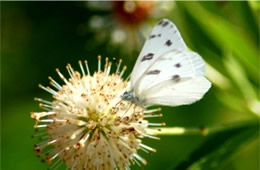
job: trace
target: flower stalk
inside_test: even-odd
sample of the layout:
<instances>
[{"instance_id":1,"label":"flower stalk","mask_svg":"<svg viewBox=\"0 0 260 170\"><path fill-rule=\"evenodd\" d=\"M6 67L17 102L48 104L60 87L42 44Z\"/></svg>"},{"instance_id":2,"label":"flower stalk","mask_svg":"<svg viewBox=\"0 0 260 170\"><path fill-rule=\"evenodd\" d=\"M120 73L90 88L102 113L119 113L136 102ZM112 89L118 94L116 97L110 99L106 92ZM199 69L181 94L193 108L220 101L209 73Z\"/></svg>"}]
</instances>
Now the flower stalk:
<instances>
[{"instance_id":1,"label":"flower stalk","mask_svg":"<svg viewBox=\"0 0 260 170\"><path fill-rule=\"evenodd\" d=\"M233 123L219 125L206 127L207 126L195 127L169 127L153 128L149 129L149 133L160 136L169 136L188 135L201 135L205 136L220 132L229 130L243 127L245 126L256 125L260 123L258 119L251 119L249 120L245 120L237 122L233 122Z\"/></svg>"}]
</instances>

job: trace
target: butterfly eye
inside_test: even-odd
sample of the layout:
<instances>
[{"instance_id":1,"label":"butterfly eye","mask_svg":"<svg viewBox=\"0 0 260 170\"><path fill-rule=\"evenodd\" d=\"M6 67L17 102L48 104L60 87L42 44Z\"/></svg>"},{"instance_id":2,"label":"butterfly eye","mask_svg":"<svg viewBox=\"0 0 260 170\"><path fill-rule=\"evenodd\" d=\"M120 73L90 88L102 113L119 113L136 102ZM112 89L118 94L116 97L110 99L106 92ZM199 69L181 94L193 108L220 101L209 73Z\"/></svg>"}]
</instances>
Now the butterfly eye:
<instances>
[{"instance_id":1,"label":"butterfly eye","mask_svg":"<svg viewBox=\"0 0 260 170\"><path fill-rule=\"evenodd\" d=\"M124 100L131 101L133 97L133 93L130 91L126 92L128 91L124 92L122 96L120 97Z\"/></svg>"},{"instance_id":2,"label":"butterfly eye","mask_svg":"<svg viewBox=\"0 0 260 170\"><path fill-rule=\"evenodd\" d=\"M126 90L121 97L124 99L126 99L128 96L128 92Z\"/></svg>"}]
</instances>

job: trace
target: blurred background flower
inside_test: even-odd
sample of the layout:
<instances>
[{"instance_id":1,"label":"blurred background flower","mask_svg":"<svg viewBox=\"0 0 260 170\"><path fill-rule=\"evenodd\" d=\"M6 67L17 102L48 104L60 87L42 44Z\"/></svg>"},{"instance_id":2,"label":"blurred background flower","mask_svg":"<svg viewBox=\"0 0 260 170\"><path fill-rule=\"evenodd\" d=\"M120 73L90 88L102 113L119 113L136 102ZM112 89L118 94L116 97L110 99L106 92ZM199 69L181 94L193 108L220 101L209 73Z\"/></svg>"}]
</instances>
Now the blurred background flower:
<instances>
[{"instance_id":1,"label":"blurred background flower","mask_svg":"<svg viewBox=\"0 0 260 170\"><path fill-rule=\"evenodd\" d=\"M95 41L100 42L107 42L107 50L111 50L113 52L117 50L121 52L120 54L132 57L133 53L139 50L152 27L156 23L162 18L167 16L171 12L174 7L175 1L105 1L90 1L86 3L88 9L95 13L85 25L81 25L81 30L87 29L91 29L94 35Z\"/></svg>"},{"instance_id":2,"label":"blurred background flower","mask_svg":"<svg viewBox=\"0 0 260 170\"><path fill-rule=\"evenodd\" d=\"M166 122L168 127L176 127L170 131L173 135L161 135L161 141L143 140L148 146L156 146L158 152L151 156L140 153L144 158L149 160L149 164L144 168L149 169L213 169L230 170L259 169L259 163L259 58L259 2L247 1L234 2L228 1L218 2L184 2L177 1L169 11L163 16L173 21L177 26L189 48L199 53L207 63L207 75L214 85L204 99L190 106L170 107L162 107L163 116L158 122ZM127 74L131 71L146 34L150 31L150 29L162 16L144 22L147 26L138 26L140 44L133 48L125 41L119 45L113 45L111 37L113 31L125 28L121 25L126 25L112 11L113 7L111 2L103 2L98 5L103 10L98 10L85 2L1 2L1 119L2 169L11 170L21 167L25 169L46 169L47 165L42 163L36 158L32 147L35 141L30 139L33 123L28 113L40 110L32 99L36 96L41 96L46 99L51 98L37 88L38 83L48 84L46 77L54 75L56 67L63 68L68 62L75 66L79 59L89 61L90 70L96 70L96 58L99 53L105 56L122 58L129 68ZM90 24L95 21L99 23L100 17L102 21L96 32ZM130 34L125 33L126 40L130 40ZM119 55L123 53L129 54L128 49L132 55ZM103 39L99 38L103 33L106 33ZM160 6L153 5L152 10ZM132 169L139 169L137 165Z\"/></svg>"}]
</instances>

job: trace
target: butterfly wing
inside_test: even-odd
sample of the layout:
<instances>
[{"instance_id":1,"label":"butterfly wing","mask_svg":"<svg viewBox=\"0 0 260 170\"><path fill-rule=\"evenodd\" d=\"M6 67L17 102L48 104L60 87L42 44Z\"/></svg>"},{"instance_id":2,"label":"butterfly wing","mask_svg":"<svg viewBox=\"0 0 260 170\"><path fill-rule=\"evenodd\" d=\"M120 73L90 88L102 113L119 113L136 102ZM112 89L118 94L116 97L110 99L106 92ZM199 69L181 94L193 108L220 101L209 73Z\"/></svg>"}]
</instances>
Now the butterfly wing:
<instances>
[{"instance_id":1,"label":"butterfly wing","mask_svg":"<svg viewBox=\"0 0 260 170\"><path fill-rule=\"evenodd\" d=\"M160 56L143 74L135 84L134 94L142 100L144 100L146 105L157 105L155 104L164 105L175 106L183 104L190 104L202 98L205 93L207 92L211 85L211 83L204 77L205 71L205 65L203 60L197 53L179 50L180 49L176 49Z\"/></svg>"},{"instance_id":2,"label":"butterfly wing","mask_svg":"<svg viewBox=\"0 0 260 170\"><path fill-rule=\"evenodd\" d=\"M146 94L147 101L146 99L145 103L147 105L159 105L172 106L185 105L193 103L201 99L206 92L208 91L211 86L211 83L204 77L191 77L187 78L183 78L178 84L173 84L171 80L166 81L154 87L149 89L149 93Z\"/></svg>"},{"instance_id":3,"label":"butterfly wing","mask_svg":"<svg viewBox=\"0 0 260 170\"><path fill-rule=\"evenodd\" d=\"M161 56L166 53L173 50L177 49L186 51L188 49L187 48L176 26L170 21L166 19L163 19L155 26L146 41L138 57L132 73L131 76L131 86L133 87L137 81L143 74L147 69L150 66Z\"/></svg>"}]
</instances>

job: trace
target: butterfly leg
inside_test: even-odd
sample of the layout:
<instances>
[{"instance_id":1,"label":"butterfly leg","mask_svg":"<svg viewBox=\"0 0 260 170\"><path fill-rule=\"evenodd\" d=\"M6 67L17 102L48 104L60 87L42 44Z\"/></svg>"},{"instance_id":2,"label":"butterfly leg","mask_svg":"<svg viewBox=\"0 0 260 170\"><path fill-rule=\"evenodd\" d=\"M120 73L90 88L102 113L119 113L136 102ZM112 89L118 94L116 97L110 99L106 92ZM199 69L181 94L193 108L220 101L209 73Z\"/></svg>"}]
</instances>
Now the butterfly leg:
<instances>
[{"instance_id":1,"label":"butterfly leg","mask_svg":"<svg viewBox=\"0 0 260 170\"><path fill-rule=\"evenodd\" d=\"M131 106L129 106L123 115L124 118L125 115L129 110L133 104L132 101L130 105Z\"/></svg>"},{"instance_id":2,"label":"butterfly leg","mask_svg":"<svg viewBox=\"0 0 260 170\"><path fill-rule=\"evenodd\" d=\"M122 98L116 105L115 103L115 107L117 107L123 100Z\"/></svg>"},{"instance_id":3,"label":"butterfly leg","mask_svg":"<svg viewBox=\"0 0 260 170\"><path fill-rule=\"evenodd\" d=\"M136 113L135 110L137 105L135 103L134 108L134 112L132 113Z\"/></svg>"}]
</instances>

